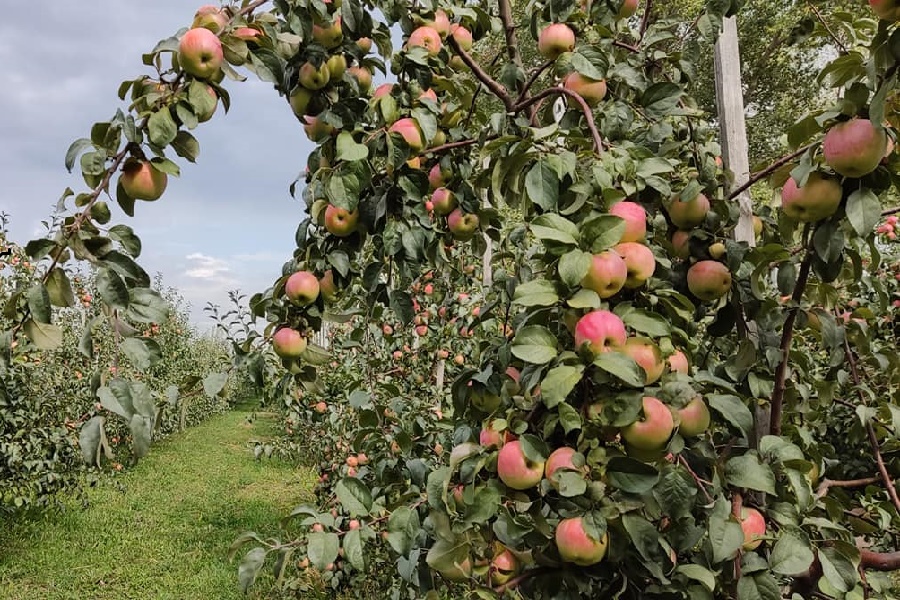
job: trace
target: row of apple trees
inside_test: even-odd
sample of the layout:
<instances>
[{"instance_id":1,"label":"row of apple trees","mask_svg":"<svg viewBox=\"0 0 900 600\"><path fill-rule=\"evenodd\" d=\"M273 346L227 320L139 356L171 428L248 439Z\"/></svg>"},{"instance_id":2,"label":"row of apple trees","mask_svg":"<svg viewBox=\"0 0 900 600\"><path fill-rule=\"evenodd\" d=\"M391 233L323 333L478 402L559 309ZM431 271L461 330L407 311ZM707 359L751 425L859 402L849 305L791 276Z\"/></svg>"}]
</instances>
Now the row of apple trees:
<instances>
[{"instance_id":1,"label":"row of apple trees","mask_svg":"<svg viewBox=\"0 0 900 600\"><path fill-rule=\"evenodd\" d=\"M93 226L103 215L103 195L115 178L117 203L130 215L137 200L157 200L178 168L171 154L191 161L198 152L192 130L229 99L221 83L240 66L275 86L318 148L309 156L302 194L310 216L298 224L295 255L273 287L250 298L250 310L269 324L261 335L250 334L240 349L251 355L262 339L280 356L300 429L324 420L334 444L322 452L321 506L299 506L292 516L303 533L285 542L246 533L234 546L252 543L239 564L239 584L246 590L266 564L288 588L305 585L293 569L311 569L332 586L374 587L388 597L683 597L688 598L893 597L885 572L898 567L895 534L900 505L893 481L897 366L891 306L897 286L884 262L886 194L895 182L896 8L887 0L849 12L811 10L822 47L838 55L821 71L822 84L839 92L837 103L799 119L786 134L786 158L754 175L754 184L771 175L782 197L757 211L757 244L733 239L742 218L720 163L716 133L690 96L698 50L715 42L723 16L740 12L740 2L711 2L690 21L657 19L651 4L615 0L532 2L517 13L508 0L479 4L282 0L200 8L191 27L162 42L143 61L154 73L122 84L131 110L93 128L91 140L72 149L91 191L74 198L78 210L52 244L44 242L50 275L68 249L116 274L123 285L100 290L114 316L142 288L112 235ZM492 251L480 283L458 266L462 255L479 256ZM444 293L433 314L417 296L428 284ZM396 82L372 89L372 74L387 62ZM457 307L459 289L478 298L478 311ZM314 339L325 323L333 333L332 351ZM393 51L389 26L403 31L403 46ZM22 333L40 337L26 312ZM449 402L439 379L452 376ZM501 50L481 56L475 42Z\"/></svg>"}]
</instances>

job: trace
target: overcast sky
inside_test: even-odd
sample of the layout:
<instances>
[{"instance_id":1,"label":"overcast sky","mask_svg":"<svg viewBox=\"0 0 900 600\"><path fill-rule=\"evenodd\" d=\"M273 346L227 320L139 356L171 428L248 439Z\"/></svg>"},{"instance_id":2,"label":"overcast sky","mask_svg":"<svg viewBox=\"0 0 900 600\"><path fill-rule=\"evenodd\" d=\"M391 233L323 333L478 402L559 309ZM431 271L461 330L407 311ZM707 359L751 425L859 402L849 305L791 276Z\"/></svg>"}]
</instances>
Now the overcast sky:
<instances>
[{"instance_id":1,"label":"overcast sky","mask_svg":"<svg viewBox=\"0 0 900 600\"><path fill-rule=\"evenodd\" d=\"M141 63L141 54L150 51L157 41L190 24L199 2L180 0L34 0L6 4L0 27L0 211L11 214L11 238L21 244L43 231L41 220L46 219L66 186L79 192L87 190L79 174L69 174L64 167L64 155L71 141L88 135L93 122L109 120L121 105L116 92L121 81L152 73ZM311 147L285 100L266 84L250 79L242 83L225 81L232 98L232 109L226 117L220 109L212 120L193 131L202 148L197 164L190 164L171 153L182 169L181 178L170 178L166 194L157 203L138 202L135 219L126 218L115 205L114 220L132 226L143 240L142 266L151 274L162 272L164 283L178 288L193 306L194 321L207 329L202 309L208 301L226 305L228 290L239 288L249 295L267 288L280 274L281 264L291 256L295 229L302 216L302 202L291 197L287 188L303 168Z\"/></svg>"}]
</instances>

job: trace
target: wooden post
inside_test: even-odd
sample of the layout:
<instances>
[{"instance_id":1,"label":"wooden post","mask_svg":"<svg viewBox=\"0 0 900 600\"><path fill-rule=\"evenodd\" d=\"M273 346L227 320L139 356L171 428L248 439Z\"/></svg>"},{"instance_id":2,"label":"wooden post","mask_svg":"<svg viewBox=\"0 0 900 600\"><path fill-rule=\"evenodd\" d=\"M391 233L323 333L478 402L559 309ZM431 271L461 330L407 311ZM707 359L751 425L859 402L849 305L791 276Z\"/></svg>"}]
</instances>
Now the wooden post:
<instances>
[{"instance_id":1,"label":"wooden post","mask_svg":"<svg viewBox=\"0 0 900 600\"><path fill-rule=\"evenodd\" d=\"M729 192L749 181L749 147L746 128L739 45L736 17L723 18L723 28L715 47L715 75L717 107L722 145L724 168L733 172L733 181ZM734 233L735 240L748 243L751 247L755 246L752 200L748 189L737 197L740 210L740 217ZM759 440L771 430L769 406L757 405L755 412L755 439L750 440L754 447L758 446ZM750 339L756 343L757 339L755 323L749 322L748 329Z\"/></svg>"}]
</instances>

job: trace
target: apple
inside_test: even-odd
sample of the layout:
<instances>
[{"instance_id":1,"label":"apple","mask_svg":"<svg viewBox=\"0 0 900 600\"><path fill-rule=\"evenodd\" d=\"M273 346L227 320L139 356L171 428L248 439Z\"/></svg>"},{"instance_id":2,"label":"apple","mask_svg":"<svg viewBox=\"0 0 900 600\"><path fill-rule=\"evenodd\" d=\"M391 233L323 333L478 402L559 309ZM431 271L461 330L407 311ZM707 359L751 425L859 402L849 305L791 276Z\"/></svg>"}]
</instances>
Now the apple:
<instances>
[{"instance_id":1,"label":"apple","mask_svg":"<svg viewBox=\"0 0 900 600\"><path fill-rule=\"evenodd\" d=\"M462 241L467 241L472 239L479 226L479 218L477 214L467 213L463 213L461 208L456 208L447 216L448 227L455 239Z\"/></svg>"},{"instance_id":2,"label":"apple","mask_svg":"<svg viewBox=\"0 0 900 600\"><path fill-rule=\"evenodd\" d=\"M524 490L535 486L541 481L544 471L545 461L531 461L525 455L519 440L514 440L503 445L498 454L497 461L498 476L505 485L516 490Z\"/></svg>"},{"instance_id":3,"label":"apple","mask_svg":"<svg viewBox=\"0 0 900 600\"><path fill-rule=\"evenodd\" d=\"M727 294L731 287L732 279L731 274L726 265L720 262L711 260L705 260L694 264L689 269L687 275L687 282L690 292L700 300L706 302L711 302Z\"/></svg>"},{"instance_id":4,"label":"apple","mask_svg":"<svg viewBox=\"0 0 900 600\"><path fill-rule=\"evenodd\" d=\"M884 128L877 126L868 119L855 118L835 125L828 130L823 139L822 148L826 164L839 174L851 178L861 177L875 170L884 157L887 146L887 135Z\"/></svg>"},{"instance_id":5,"label":"apple","mask_svg":"<svg viewBox=\"0 0 900 600\"><path fill-rule=\"evenodd\" d=\"M314 142L321 142L326 140L336 132L335 128L318 117L306 116L301 120L305 122L304 126L304 130L309 139Z\"/></svg>"},{"instance_id":6,"label":"apple","mask_svg":"<svg viewBox=\"0 0 900 600\"><path fill-rule=\"evenodd\" d=\"M337 54L330 57L326 62L329 72L331 81L336 81L342 78L347 69L347 62L346 57L342 54Z\"/></svg>"},{"instance_id":7,"label":"apple","mask_svg":"<svg viewBox=\"0 0 900 600\"><path fill-rule=\"evenodd\" d=\"M584 76L577 72L572 72L565 77L563 81L563 88L576 93L582 97L589 106L595 106L606 97L607 89L607 85L605 80L595 80ZM575 103L573 99L569 98L569 105L574 107Z\"/></svg>"},{"instance_id":8,"label":"apple","mask_svg":"<svg viewBox=\"0 0 900 600\"><path fill-rule=\"evenodd\" d=\"M337 293L337 287L334 278L333 271L329 268L318 281L321 295L326 302L332 302L336 299Z\"/></svg>"},{"instance_id":9,"label":"apple","mask_svg":"<svg viewBox=\"0 0 900 600\"><path fill-rule=\"evenodd\" d=\"M131 198L138 200L154 201L160 198L167 186L167 174L154 168L151 162L146 160L135 161L131 160L126 162L119 180L125 193Z\"/></svg>"},{"instance_id":10,"label":"apple","mask_svg":"<svg viewBox=\"0 0 900 600\"><path fill-rule=\"evenodd\" d=\"M472 49L474 43L472 33L466 28L458 24L453 24L450 29L450 34L461 50L468 52Z\"/></svg>"},{"instance_id":11,"label":"apple","mask_svg":"<svg viewBox=\"0 0 900 600\"><path fill-rule=\"evenodd\" d=\"M409 38L408 43L408 48L421 47L425 48L429 55L435 56L442 49L442 43L440 34L433 27L427 26L421 26L412 32Z\"/></svg>"},{"instance_id":12,"label":"apple","mask_svg":"<svg viewBox=\"0 0 900 600\"><path fill-rule=\"evenodd\" d=\"M318 43L327 49L333 49L340 45L343 40L343 34L341 24L341 17L337 16L329 26L325 27L314 24L312 28L313 39Z\"/></svg>"},{"instance_id":13,"label":"apple","mask_svg":"<svg viewBox=\"0 0 900 600\"><path fill-rule=\"evenodd\" d=\"M373 75L371 70L365 67L359 66L354 66L347 70L348 74L355 78L357 81L360 92L365 93L372 87Z\"/></svg>"},{"instance_id":14,"label":"apple","mask_svg":"<svg viewBox=\"0 0 900 600\"><path fill-rule=\"evenodd\" d=\"M429 172L428 178L430 189L433 190L444 186L448 181L451 175L450 171L444 171L441 167L440 163L438 163L433 166Z\"/></svg>"},{"instance_id":15,"label":"apple","mask_svg":"<svg viewBox=\"0 0 900 600\"><path fill-rule=\"evenodd\" d=\"M619 242L640 242L644 240L646 236L646 211L640 204L630 201L621 201L612 205L609 210L609 214L622 218L625 222L625 229Z\"/></svg>"},{"instance_id":16,"label":"apple","mask_svg":"<svg viewBox=\"0 0 900 600\"><path fill-rule=\"evenodd\" d=\"M758 237L762 234L764 226L763 220L757 215L753 215L753 230L756 237Z\"/></svg>"},{"instance_id":17,"label":"apple","mask_svg":"<svg viewBox=\"0 0 900 600\"><path fill-rule=\"evenodd\" d=\"M672 372L688 375L690 371L690 363L685 353L681 350L677 350L667 358L668 369Z\"/></svg>"},{"instance_id":18,"label":"apple","mask_svg":"<svg viewBox=\"0 0 900 600\"><path fill-rule=\"evenodd\" d=\"M504 433L493 429L490 423L485 425L479 434L479 441L480 445L487 448L494 447L499 447L503 446L505 439Z\"/></svg>"},{"instance_id":19,"label":"apple","mask_svg":"<svg viewBox=\"0 0 900 600\"><path fill-rule=\"evenodd\" d=\"M664 372L666 366L666 362L663 358L661 350L658 346L652 339L644 337L630 337L620 349L622 353L630 357L642 368L645 373L645 384L650 385L659 380Z\"/></svg>"},{"instance_id":20,"label":"apple","mask_svg":"<svg viewBox=\"0 0 900 600\"><path fill-rule=\"evenodd\" d=\"M505 584L511 580L517 573L519 569L519 562L515 555L508 549L504 547L504 550L495 556L491 562L490 575L491 584L497 586Z\"/></svg>"},{"instance_id":21,"label":"apple","mask_svg":"<svg viewBox=\"0 0 900 600\"><path fill-rule=\"evenodd\" d=\"M371 38L364 37L357 40L356 43L357 46L362 52L364 54L368 53L372 47L372 42Z\"/></svg>"},{"instance_id":22,"label":"apple","mask_svg":"<svg viewBox=\"0 0 900 600\"><path fill-rule=\"evenodd\" d=\"M555 542L561 558L565 561L581 566L589 566L601 562L606 554L608 543L608 534L606 533L599 539L592 537L585 529L582 516L560 520L555 532Z\"/></svg>"},{"instance_id":23,"label":"apple","mask_svg":"<svg viewBox=\"0 0 900 600\"><path fill-rule=\"evenodd\" d=\"M668 207L668 213L673 224L680 229L690 229L698 226L703 223L710 208L710 204L708 198L701 193L687 201L682 201L679 196L674 196L671 201Z\"/></svg>"},{"instance_id":24,"label":"apple","mask_svg":"<svg viewBox=\"0 0 900 600\"><path fill-rule=\"evenodd\" d=\"M472 574L472 566L471 561L468 557L461 563L455 564L442 570L438 569L438 573L447 580L460 583L469 580Z\"/></svg>"},{"instance_id":25,"label":"apple","mask_svg":"<svg viewBox=\"0 0 900 600\"><path fill-rule=\"evenodd\" d=\"M323 63L317 67L312 62L306 62L300 68L298 74L300 85L310 90L318 90L323 88L329 83L331 75L327 63Z\"/></svg>"},{"instance_id":26,"label":"apple","mask_svg":"<svg viewBox=\"0 0 900 600\"><path fill-rule=\"evenodd\" d=\"M547 60L554 60L564 53L574 50L576 40L575 35L571 28L564 23L553 23L544 28L539 35L538 44L539 53Z\"/></svg>"},{"instance_id":27,"label":"apple","mask_svg":"<svg viewBox=\"0 0 900 600\"><path fill-rule=\"evenodd\" d=\"M626 343L627 335L624 324L618 316L608 310L594 310L580 318L576 324L574 336L576 349L581 349L585 344L595 356L601 353L618 349Z\"/></svg>"},{"instance_id":28,"label":"apple","mask_svg":"<svg viewBox=\"0 0 900 600\"><path fill-rule=\"evenodd\" d=\"M218 104L218 96L215 90L212 86L206 85L206 93L212 98L213 102L210 104L208 109L199 113L195 113L198 122L203 123L209 121L215 114Z\"/></svg>"},{"instance_id":29,"label":"apple","mask_svg":"<svg viewBox=\"0 0 900 600\"><path fill-rule=\"evenodd\" d=\"M639 0L624 0L616 16L617 19L624 19L632 17L636 13L638 8Z\"/></svg>"},{"instance_id":30,"label":"apple","mask_svg":"<svg viewBox=\"0 0 900 600\"><path fill-rule=\"evenodd\" d=\"M664 447L670 438L675 427L674 419L671 411L665 404L655 397L645 396L642 400L642 408L643 418L621 429L622 438L633 448L647 451L658 450Z\"/></svg>"},{"instance_id":31,"label":"apple","mask_svg":"<svg viewBox=\"0 0 900 600\"><path fill-rule=\"evenodd\" d=\"M307 347L307 340L302 336L300 332L288 327L282 327L276 331L272 339L273 349L278 356L285 359L299 359Z\"/></svg>"},{"instance_id":32,"label":"apple","mask_svg":"<svg viewBox=\"0 0 900 600\"><path fill-rule=\"evenodd\" d=\"M553 451L548 458L545 464L545 477L549 480L552 487L558 490L558 484L553 479L553 474L560 469L583 472L587 471L585 466L579 467L574 464L573 457L577 452L574 448L568 447L560 447Z\"/></svg>"},{"instance_id":33,"label":"apple","mask_svg":"<svg viewBox=\"0 0 900 600\"><path fill-rule=\"evenodd\" d=\"M389 127L389 133L395 133L401 136L406 142L409 147L415 153L421 152L424 146L424 137L419 126L417 121L413 118L407 117L398 120Z\"/></svg>"},{"instance_id":34,"label":"apple","mask_svg":"<svg viewBox=\"0 0 900 600\"><path fill-rule=\"evenodd\" d=\"M289 103L293 112L298 118L302 119L307 113L310 103L313 98L313 92L302 86L297 86L291 93L289 97Z\"/></svg>"},{"instance_id":35,"label":"apple","mask_svg":"<svg viewBox=\"0 0 900 600\"><path fill-rule=\"evenodd\" d=\"M677 411L680 422L679 429L679 433L684 437L691 437L700 435L709 428L711 420L711 416L708 408L702 397L697 396L685 406Z\"/></svg>"},{"instance_id":36,"label":"apple","mask_svg":"<svg viewBox=\"0 0 900 600\"><path fill-rule=\"evenodd\" d=\"M619 254L612 250L607 250L592 256L590 266L587 273L581 281L581 286L594 291L603 299L612 297L624 287L628 274L628 269L625 261Z\"/></svg>"},{"instance_id":37,"label":"apple","mask_svg":"<svg viewBox=\"0 0 900 600\"><path fill-rule=\"evenodd\" d=\"M251 27L238 27L230 34L236 38L246 42L256 42L265 35L259 30Z\"/></svg>"},{"instance_id":38,"label":"apple","mask_svg":"<svg viewBox=\"0 0 900 600\"><path fill-rule=\"evenodd\" d=\"M690 243L691 231L677 230L672 233L671 239L674 255L679 258L686 259L690 257Z\"/></svg>"},{"instance_id":39,"label":"apple","mask_svg":"<svg viewBox=\"0 0 900 600\"><path fill-rule=\"evenodd\" d=\"M392 92L395 84L390 83L386 83L378 86L373 93L373 98L377 99L385 96L389 96Z\"/></svg>"},{"instance_id":40,"label":"apple","mask_svg":"<svg viewBox=\"0 0 900 600\"><path fill-rule=\"evenodd\" d=\"M741 526L744 533L744 541L742 548L747 551L756 549L762 542L762 538L766 532L766 524L765 519L759 511L750 507L741 507Z\"/></svg>"},{"instance_id":41,"label":"apple","mask_svg":"<svg viewBox=\"0 0 900 600\"><path fill-rule=\"evenodd\" d=\"M625 282L625 287L631 289L635 289L641 286L652 276L655 271L656 263L655 258L649 247L637 242L625 242L617 245L614 249L623 259L627 268L627 278Z\"/></svg>"},{"instance_id":42,"label":"apple","mask_svg":"<svg viewBox=\"0 0 900 600\"><path fill-rule=\"evenodd\" d=\"M797 183L793 177L789 177L782 188L782 209L785 215L801 222L815 222L831 216L837 211L843 196L842 186L838 179L825 176L818 172L811 172L804 186L798 187Z\"/></svg>"},{"instance_id":43,"label":"apple","mask_svg":"<svg viewBox=\"0 0 900 600\"><path fill-rule=\"evenodd\" d=\"M869 4L876 16L881 19L889 21L896 21L900 20L900 4L898 4L897 0L869 0Z\"/></svg>"},{"instance_id":44,"label":"apple","mask_svg":"<svg viewBox=\"0 0 900 600\"><path fill-rule=\"evenodd\" d=\"M434 29L443 38L450 34L451 24L447 14L443 9L438 9L435 13L434 19L425 23L425 25Z\"/></svg>"},{"instance_id":45,"label":"apple","mask_svg":"<svg viewBox=\"0 0 900 600\"><path fill-rule=\"evenodd\" d=\"M318 278L312 273L308 271L297 271L288 278L285 284L285 294L290 302L297 306L307 306L315 302L319 295L320 291L320 286Z\"/></svg>"},{"instance_id":46,"label":"apple","mask_svg":"<svg viewBox=\"0 0 900 600\"><path fill-rule=\"evenodd\" d=\"M179 63L186 73L201 79L206 79L215 75L220 69L224 60L224 55L221 42L215 33L203 27L189 29L180 40L178 53Z\"/></svg>"},{"instance_id":47,"label":"apple","mask_svg":"<svg viewBox=\"0 0 900 600\"><path fill-rule=\"evenodd\" d=\"M712 258L717 260L722 258L726 253L726 247L724 243L720 242L715 242L709 246L708 250L709 254Z\"/></svg>"},{"instance_id":48,"label":"apple","mask_svg":"<svg viewBox=\"0 0 900 600\"><path fill-rule=\"evenodd\" d=\"M431 201L437 214L445 216L450 214L457 206L457 201L453 192L445 187L438 187L432 194Z\"/></svg>"},{"instance_id":49,"label":"apple","mask_svg":"<svg viewBox=\"0 0 900 600\"><path fill-rule=\"evenodd\" d=\"M437 103L437 94L433 89L429 88L429 89L425 91L420 94L417 100L420 102L426 99L430 100Z\"/></svg>"},{"instance_id":50,"label":"apple","mask_svg":"<svg viewBox=\"0 0 900 600\"><path fill-rule=\"evenodd\" d=\"M224 14L219 6L213 5L204 5L197 10L192 24L192 28L205 28L216 34L220 33L225 27L229 20L228 16Z\"/></svg>"},{"instance_id":51,"label":"apple","mask_svg":"<svg viewBox=\"0 0 900 600\"><path fill-rule=\"evenodd\" d=\"M359 213L358 208L351 211L329 204L325 212L325 227L328 232L338 237L346 237L356 231L358 223Z\"/></svg>"}]
</instances>

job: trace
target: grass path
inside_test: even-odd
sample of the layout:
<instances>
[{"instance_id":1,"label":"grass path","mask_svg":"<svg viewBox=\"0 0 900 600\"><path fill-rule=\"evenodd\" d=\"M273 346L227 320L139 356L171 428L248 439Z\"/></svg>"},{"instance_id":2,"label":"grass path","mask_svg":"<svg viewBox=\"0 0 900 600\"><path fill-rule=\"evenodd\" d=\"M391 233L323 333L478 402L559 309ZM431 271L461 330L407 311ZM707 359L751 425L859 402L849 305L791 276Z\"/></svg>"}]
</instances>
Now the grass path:
<instances>
[{"instance_id":1,"label":"grass path","mask_svg":"<svg viewBox=\"0 0 900 600\"><path fill-rule=\"evenodd\" d=\"M273 419L264 415L251 421L249 413L236 411L214 417L200 425L157 444L135 469L113 478L105 478L86 493L90 504L85 511L74 500L66 510L38 521L18 524L9 531L0 531L0 598L5 600L146 599L174 600L243 598L237 591L236 564L226 561L227 547L238 534L249 529L273 535L278 520L300 501L309 501L315 475L274 459L254 461L251 441L272 437ZM260 589L267 589L262 577Z\"/></svg>"}]
</instances>

